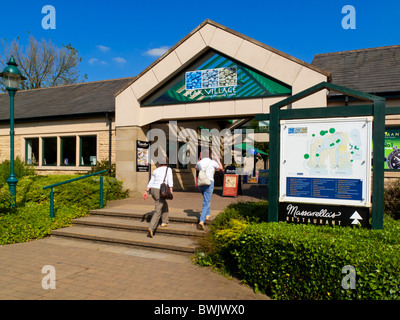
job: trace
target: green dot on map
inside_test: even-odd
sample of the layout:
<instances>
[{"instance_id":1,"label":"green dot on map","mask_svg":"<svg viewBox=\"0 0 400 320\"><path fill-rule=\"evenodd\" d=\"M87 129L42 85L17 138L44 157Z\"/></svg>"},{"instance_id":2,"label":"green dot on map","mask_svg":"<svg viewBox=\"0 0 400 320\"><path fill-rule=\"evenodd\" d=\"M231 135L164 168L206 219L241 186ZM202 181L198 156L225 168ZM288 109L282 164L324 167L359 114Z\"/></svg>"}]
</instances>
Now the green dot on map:
<instances>
[{"instance_id":1,"label":"green dot on map","mask_svg":"<svg viewBox=\"0 0 400 320\"><path fill-rule=\"evenodd\" d=\"M312 137L315 137L315 134L312 134Z\"/></svg>"},{"instance_id":2,"label":"green dot on map","mask_svg":"<svg viewBox=\"0 0 400 320\"><path fill-rule=\"evenodd\" d=\"M318 153L317 152L316 157L319 157L321 155Z\"/></svg>"},{"instance_id":3,"label":"green dot on map","mask_svg":"<svg viewBox=\"0 0 400 320\"><path fill-rule=\"evenodd\" d=\"M340 141L342 140L338 139L337 138L336 143L340 143Z\"/></svg>"},{"instance_id":4,"label":"green dot on map","mask_svg":"<svg viewBox=\"0 0 400 320\"><path fill-rule=\"evenodd\" d=\"M328 131L322 130L320 132L321 137L322 136L324 136L327 132Z\"/></svg>"},{"instance_id":5,"label":"green dot on map","mask_svg":"<svg viewBox=\"0 0 400 320\"><path fill-rule=\"evenodd\" d=\"M331 134L335 133L335 128L330 128L329 131Z\"/></svg>"},{"instance_id":6,"label":"green dot on map","mask_svg":"<svg viewBox=\"0 0 400 320\"><path fill-rule=\"evenodd\" d=\"M305 159L309 159L310 155L309 157L309 154L305 154L304 157Z\"/></svg>"}]
</instances>

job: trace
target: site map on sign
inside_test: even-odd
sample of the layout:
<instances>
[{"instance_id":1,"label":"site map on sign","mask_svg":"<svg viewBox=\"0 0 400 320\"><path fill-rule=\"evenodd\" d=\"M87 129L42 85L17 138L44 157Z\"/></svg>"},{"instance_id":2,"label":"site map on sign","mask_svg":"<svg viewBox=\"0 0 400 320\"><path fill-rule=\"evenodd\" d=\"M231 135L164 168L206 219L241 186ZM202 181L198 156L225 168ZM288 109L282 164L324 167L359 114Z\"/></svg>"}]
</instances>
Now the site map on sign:
<instances>
[{"instance_id":1,"label":"site map on sign","mask_svg":"<svg viewBox=\"0 0 400 320\"><path fill-rule=\"evenodd\" d=\"M304 154L305 166L308 170L310 175L325 175L329 176L342 175L348 176L352 174L354 160L362 160L362 155L361 150L362 146L359 129L353 129L349 132L338 132L333 126L327 130L323 129L318 132L312 133L312 138L308 141L306 153Z\"/></svg>"}]
</instances>

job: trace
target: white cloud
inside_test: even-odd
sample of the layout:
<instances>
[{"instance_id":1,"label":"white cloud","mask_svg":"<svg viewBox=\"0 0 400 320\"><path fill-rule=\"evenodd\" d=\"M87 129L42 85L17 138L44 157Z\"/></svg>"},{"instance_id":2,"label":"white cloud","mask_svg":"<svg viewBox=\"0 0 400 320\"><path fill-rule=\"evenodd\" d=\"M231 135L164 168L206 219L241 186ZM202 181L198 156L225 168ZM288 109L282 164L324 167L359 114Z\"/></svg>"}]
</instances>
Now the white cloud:
<instances>
[{"instance_id":1,"label":"white cloud","mask_svg":"<svg viewBox=\"0 0 400 320\"><path fill-rule=\"evenodd\" d=\"M88 62L90 63L88 64L92 64L91 65L97 62L99 60L96 58L91 58Z\"/></svg>"},{"instance_id":2,"label":"white cloud","mask_svg":"<svg viewBox=\"0 0 400 320\"><path fill-rule=\"evenodd\" d=\"M112 48L103 45L99 45L95 46L101 51L103 52L107 52Z\"/></svg>"},{"instance_id":3,"label":"white cloud","mask_svg":"<svg viewBox=\"0 0 400 320\"><path fill-rule=\"evenodd\" d=\"M100 60L96 58L93 58L89 59L88 63L91 65L96 64L106 65L107 63L107 62Z\"/></svg>"},{"instance_id":4,"label":"white cloud","mask_svg":"<svg viewBox=\"0 0 400 320\"><path fill-rule=\"evenodd\" d=\"M120 57L117 57L113 58L113 61L120 64L123 64L127 62L124 58Z\"/></svg>"},{"instance_id":5,"label":"white cloud","mask_svg":"<svg viewBox=\"0 0 400 320\"><path fill-rule=\"evenodd\" d=\"M169 47L167 46L162 46L162 47L150 49L149 50L145 52L145 54L154 57L158 57L162 55L167 51L169 50Z\"/></svg>"}]
</instances>

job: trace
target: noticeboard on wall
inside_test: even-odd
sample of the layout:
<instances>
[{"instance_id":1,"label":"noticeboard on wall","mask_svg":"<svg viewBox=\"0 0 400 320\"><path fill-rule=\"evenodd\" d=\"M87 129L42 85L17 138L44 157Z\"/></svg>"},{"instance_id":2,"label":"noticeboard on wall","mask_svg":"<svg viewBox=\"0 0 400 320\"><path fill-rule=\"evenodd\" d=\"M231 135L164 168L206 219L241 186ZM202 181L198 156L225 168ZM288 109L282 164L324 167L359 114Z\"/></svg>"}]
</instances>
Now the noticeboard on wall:
<instances>
[{"instance_id":1,"label":"noticeboard on wall","mask_svg":"<svg viewBox=\"0 0 400 320\"><path fill-rule=\"evenodd\" d=\"M385 129L385 140L384 144L385 154L385 169L400 170L400 128L398 127L396 128L389 128Z\"/></svg>"},{"instance_id":2,"label":"noticeboard on wall","mask_svg":"<svg viewBox=\"0 0 400 320\"><path fill-rule=\"evenodd\" d=\"M149 170L149 143L150 142L137 140L136 143L136 172L148 172Z\"/></svg>"},{"instance_id":3,"label":"noticeboard on wall","mask_svg":"<svg viewBox=\"0 0 400 320\"><path fill-rule=\"evenodd\" d=\"M369 116L360 118L340 118L291 120L281 121L281 152L279 201L284 202L310 203L357 206L364 207L370 206L371 160L372 126L372 120Z\"/></svg>"}]
</instances>

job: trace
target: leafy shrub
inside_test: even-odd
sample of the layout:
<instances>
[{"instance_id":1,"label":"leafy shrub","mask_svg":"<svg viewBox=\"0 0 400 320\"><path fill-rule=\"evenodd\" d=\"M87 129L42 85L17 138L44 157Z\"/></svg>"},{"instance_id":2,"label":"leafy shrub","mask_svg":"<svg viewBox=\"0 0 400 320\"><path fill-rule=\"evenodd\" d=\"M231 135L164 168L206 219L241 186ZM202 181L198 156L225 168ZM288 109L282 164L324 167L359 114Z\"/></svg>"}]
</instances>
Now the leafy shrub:
<instances>
[{"instance_id":1,"label":"leafy shrub","mask_svg":"<svg viewBox=\"0 0 400 320\"><path fill-rule=\"evenodd\" d=\"M228 205L224 212L220 214L216 217L212 226L213 230L220 229L229 224L232 219L242 219L246 220L250 222L267 222L267 217L266 213L268 209L268 201L261 201L259 202L241 202L235 203Z\"/></svg>"},{"instance_id":2,"label":"leafy shrub","mask_svg":"<svg viewBox=\"0 0 400 320\"><path fill-rule=\"evenodd\" d=\"M13 202L13 198L7 188L7 190L1 190L0 188L0 214L10 213L15 212L16 209L12 206Z\"/></svg>"},{"instance_id":3,"label":"leafy shrub","mask_svg":"<svg viewBox=\"0 0 400 320\"><path fill-rule=\"evenodd\" d=\"M201 244L201 252L197 253L197 262L201 265L211 265L219 267L222 271L238 277L249 284L254 288L276 299L400 299L400 223L388 217L385 218L383 230L372 230L359 228L303 225L289 224L284 222L274 223L257 223L253 220L261 221L259 217L254 218L247 216L253 211L247 207L252 206L258 209L263 208L263 215L267 216L267 204L242 203L239 207L244 208L244 217L234 204L217 216L216 222ZM353 266L356 271L356 289L344 290L341 283L344 276L341 269L347 265Z\"/></svg>"},{"instance_id":4,"label":"leafy shrub","mask_svg":"<svg viewBox=\"0 0 400 320\"><path fill-rule=\"evenodd\" d=\"M54 192L54 203L58 205L68 205L71 203L78 203L80 206L93 209L99 206L100 176L93 176L66 184L58 186L53 188ZM24 204L28 202L42 203L48 201L50 192L49 188L43 191L43 187L49 185L79 177L79 175L56 175L42 176L38 175L23 178L18 184L17 189L17 203ZM116 179L111 177L103 177L104 205L107 200L112 200L122 198L126 196L126 192L122 191L122 183Z\"/></svg>"},{"instance_id":5,"label":"leafy shrub","mask_svg":"<svg viewBox=\"0 0 400 320\"><path fill-rule=\"evenodd\" d=\"M218 267L225 268L225 265L230 263L230 253L227 245L229 242L228 238L234 239L238 233L251 222L265 221L268 204L265 200L258 202L240 202L231 204L221 213L217 215L213 223L210 227L210 231L205 236L199 240L199 246L200 248L197 261L199 264L204 266L212 264Z\"/></svg>"},{"instance_id":6,"label":"leafy shrub","mask_svg":"<svg viewBox=\"0 0 400 320\"><path fill-rule=\"evenodd\" d=\"M57 214L54 219L51 219L49 215L49 203L39 204L31 202L17 211L11 214L0 215L0 245L7 244L24 242L33 239L40 239L50 234L51 230L68 226L72 223L72 219L86 215L88 211L76 204L71 204L68 206L63 206L58 209Z\"/></svg>"},{"instance_id":7,"label":"leafy shrub","mask_svg":"<svg viewBox=\"0 0 400 320\"><path fill-rule=\"evenodd\" d=\"M109 164L109 161L107 160L98 161L96 165L91 167L91 169L88 173L88 174L98 172L104 170L108 170L108 172L104 175L108 175L112 177L115 177L116 167L115 163L111 163L111 167Z\"/></svg>"},{"instance_id":8,"label":"leafy shrub","mask_svg":"<svg viewBox=\"0 0 400 320\"><path fill-rule=\"evenodd\" d=\"M2 210L0 205L0 244L6 244L26 241L43 237L50 234L51 230L71 225L72 219L86 215L92 209L99 208L100 204L99 199L99 177L95 176L65 184L54 188L54 198L55 218L51 220L49 211L50 205L49 196L50 190L43 190L43 187L49 185L78 177L78 175L55 175L43 176L38 175L24 177L18 182L17 189L17 210ZM114 178L110 177L103 177L104 181L104 206L107 201L125 197L128 194L122 190L122 183ZM9 199L8 185L6 184L0 191L0 197L4 197L5 200Z\"/></svg>"},{"instance_id":9,"label":"leafy shrub","mask_svg":"<svg viewBox=\"0 0 400 320\"><path fill-rule=\"evenodd\" d=\"M22 177L30 175L34 175L34 166L32 165L26 165L24 161L22 161L18 156L14 161L14 172L17 178L18 179L23 178ZM10 161L8 160L4 160L0 165L0 188L5 184L8 177L10 173Z\"/></svg>"},{"instance_id":10,"label":"leafy shrub","mask_svg":"<svg viewBox=\"0 0 400 320\"><path fill-rule=\"evenodd\" d=\"M399 221L400 217L400 179L397 179L393 182L392 182L385 187L384 198L384 212L393 218Z\"/></svg>"},{"instance_id":11,"label":"leafy shrub","mask_svg":"<svg viewBox=\"0 0 400 320\"><path fill-rule=\"evenodd\" d=\"M244 230L230 248L233 258L237 264L238 275L254 287L276 299L400 299L400 249L399 224L392 220L386 220L385 227L393 230L387 233L388 237L380 235L379 232L358 228L303 225L298 225L283 223L269 223L253 224ZM346 264L354 267L356 271L356 290L344 290L341 283L344 276L342 269Z\"/></svg>"}]
</instances>

